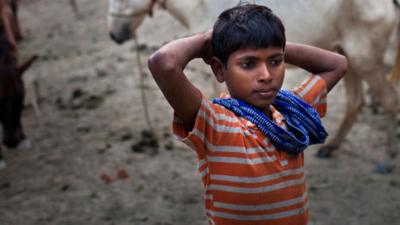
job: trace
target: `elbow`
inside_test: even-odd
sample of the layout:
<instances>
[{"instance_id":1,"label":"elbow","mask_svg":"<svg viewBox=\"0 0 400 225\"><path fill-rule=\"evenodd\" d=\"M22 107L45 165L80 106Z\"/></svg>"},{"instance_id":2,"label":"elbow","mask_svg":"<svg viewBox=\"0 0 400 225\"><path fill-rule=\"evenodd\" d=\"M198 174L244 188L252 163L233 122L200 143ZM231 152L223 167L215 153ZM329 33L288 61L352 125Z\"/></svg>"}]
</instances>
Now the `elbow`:
<instances>
[{"instance_id":1,"label":"elbow","mask_svg":"<svg viewBox=\"0 0 400 225\"><path fill-rule=\"evenodd\" d=\"M173 53L166 52L161 50L158 50L158 51L154 53L149 57L147 61L148 67L153 76L153 77L164 74L169 74L175 71L177 67L177 63L174 62L174 58Z\"/></svg>"},{"instance_id":2,"label":"elbow","mask_svg":"<svg viewBox=\"0 0 400 225\"><path fill-rule=\"evenodd\" d=\"M346 73L348 69L348 61L346 57L346 56L338 54L337 67L338 75L339 73L342 78Z\"/></svg>"},{"instance_id":3,"label":"elbow","mask_svg":"<svg viewBox=\"0 0 400 225\"><path fill-rule=\"evenodd\" d=\"M149 70L153 73L159 66L161 63L162 65L162 57L163 57L160 53L159 51L158 51L154 53L148 58L147 62Z\"/></svg>"}]
</instances>

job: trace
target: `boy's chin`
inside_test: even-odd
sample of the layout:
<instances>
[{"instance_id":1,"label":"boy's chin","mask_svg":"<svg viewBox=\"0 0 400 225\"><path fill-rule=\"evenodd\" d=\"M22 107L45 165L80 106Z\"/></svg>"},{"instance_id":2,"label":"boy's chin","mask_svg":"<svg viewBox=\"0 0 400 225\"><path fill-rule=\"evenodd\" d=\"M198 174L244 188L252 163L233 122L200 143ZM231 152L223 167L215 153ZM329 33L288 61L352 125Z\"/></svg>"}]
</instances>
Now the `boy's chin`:
<instances>
[{"instance_id":1,"label":"boy's chin","mask_svg":"<svg viewBox=\"0 0 400 225\"><path fill-rule=\"evenodd\" d=\"M250 103L251 105L262 111L269 110L269 106L273 103L271 102L266 102L262 103L253 103L255 104Z\"/></svg>"}]
</instances>

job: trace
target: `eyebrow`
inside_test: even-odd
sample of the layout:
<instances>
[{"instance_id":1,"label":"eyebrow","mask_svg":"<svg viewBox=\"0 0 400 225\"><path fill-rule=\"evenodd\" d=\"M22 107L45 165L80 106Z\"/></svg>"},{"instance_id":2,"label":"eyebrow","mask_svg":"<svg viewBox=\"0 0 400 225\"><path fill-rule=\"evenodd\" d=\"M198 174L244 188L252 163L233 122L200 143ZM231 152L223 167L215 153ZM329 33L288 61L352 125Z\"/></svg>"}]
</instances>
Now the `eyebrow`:
<instances>
[{"instance_id":1,"label":"eyebrow","mask_svg":"<svg viewBox=\"0 0 400 225\"><path fill-rule=\"evenodd\" d=\"M239 57L239 60L257 60L260 58L252 55L245 55L241 57ZM268 59L282 57L285 55L282 53L277 53L275 54L274 54L268 57Z\"/></svg>"},{"instance_id":2,"label":"eyebrow","mask_svg":"<svg viewBox=\"0 0 400 225\"><path fill-rule=\"evenodd\" d=\"M285 55L282 53L278 53L274 54L268 57L269 58L273 58L282 57Z\"/></svg>"},{"instance_id":3,"label":"eyebrow","mask_svg":"<svg viewBox=\"0 0 400 225\"><path fill-rule=\"evenodd\" d=\"M247 55L246 55L244 56L239 58L240 62L242 60L257 60L260 58L258 57Z\"/></svg>"}]
</instances>

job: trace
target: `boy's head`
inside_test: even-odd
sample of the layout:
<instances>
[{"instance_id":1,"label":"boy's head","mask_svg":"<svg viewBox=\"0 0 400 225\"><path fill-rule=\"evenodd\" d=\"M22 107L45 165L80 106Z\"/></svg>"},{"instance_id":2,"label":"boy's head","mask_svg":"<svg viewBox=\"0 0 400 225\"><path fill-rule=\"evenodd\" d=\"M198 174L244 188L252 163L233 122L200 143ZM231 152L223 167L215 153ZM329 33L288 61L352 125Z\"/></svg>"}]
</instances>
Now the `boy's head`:
<instances>
[{"instance_id":1,"label":"boy's head","mask_svg":"<svg viewBox=\"0 0 400 225\"><path fill-rule=\"evenodd\" d=\"M226 10L219 15L218 20L214 23L212 38L212 47L213 55L216 57L226 66L229 56L234 52L240 49L249 48L257 49L257 48L280 47L284 49L286 41L285 34L285 29L281 21L268 7L254 4L244 4Z\"/></svg>"},{"instance_id":2,"label":"boy's head","mask_svg":"<svg viewBox=\"0 0 400 225\"><path fill-rule=\"evenodd\" d=\"M250 4L246 4L229 9L221 13L213 29L212 41L213 59L210 64L216 77L219 82L225 82L231 97L240 99L254 106L264 110L270 110L267 106L271 104L275 98L283 83L285 71L284 56L284 50L286 41L284 27L280 19L272 13L270 9L264 6Z\"/></svg>"}]
</instances>

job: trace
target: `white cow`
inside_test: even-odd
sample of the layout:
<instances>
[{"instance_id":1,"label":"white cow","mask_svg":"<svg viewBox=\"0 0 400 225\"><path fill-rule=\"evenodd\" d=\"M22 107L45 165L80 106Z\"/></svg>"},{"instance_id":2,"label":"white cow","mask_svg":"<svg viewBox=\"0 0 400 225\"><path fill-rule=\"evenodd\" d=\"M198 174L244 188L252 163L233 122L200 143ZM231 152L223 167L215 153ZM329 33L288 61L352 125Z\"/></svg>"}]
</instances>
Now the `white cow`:
<instances>
[{"instance_id":1,"label":"white cow","mask_svg":"<svg viewBox=\"0 0 400 225\"><path fill-rule=\"evenodd\" d=\"M261 1L252 1L258 4L263 4L271 8L276 14L282 18L286 27L288 40L317 46L327 49L338 51L347 56L350 65L348 75L344 77L347 103L345 116L333 138L319 150L318 156L329 157L334 149L338 148L353 125L363 105L363 95L362 80L366 81L371 89L379 98L385 112L387 124L388 150L387 159L377 167L382 172L388 172L392 167L394 157L398 151L399 145L397 138L396 108L399 102L394 86L386 80L383 72L384 64L384 54L391 35L396 30L399 16L397 7L393 0L326 0L322 1L308 0L265 0ZM152 13L153 9L157 7L164 8L183 24L187 25L191 24L192 17L189 17L187 4L202 1L158 0L109 0L109 23L110 35L116 42L121 43L130 39L146 16ZM207 16L213 18L224 9L236 5L237 1L225 0L202 0L207 7ZM211 28L211 24L207 25Z\"/></svg>"}]
</instances>

